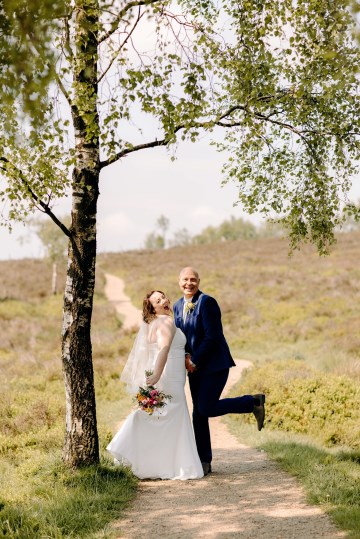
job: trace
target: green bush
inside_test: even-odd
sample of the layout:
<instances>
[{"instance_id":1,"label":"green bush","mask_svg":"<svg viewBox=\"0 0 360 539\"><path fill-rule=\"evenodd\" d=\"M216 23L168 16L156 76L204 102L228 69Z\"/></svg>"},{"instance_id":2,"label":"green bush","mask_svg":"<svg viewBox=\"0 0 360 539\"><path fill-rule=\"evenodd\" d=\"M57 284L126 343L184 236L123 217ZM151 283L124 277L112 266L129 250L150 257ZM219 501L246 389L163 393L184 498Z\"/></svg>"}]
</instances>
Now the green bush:
<instances>
[{"instance_id":1,"label":"green bush","mask_svg":"<svg viewBox=\"0 0 360 539\"><path fill-rule=\"evenodd\" d=\"M311 368L303 361L290 360L270 362L247 371L241 381L241 385L234 388L233 393L247 393L262 392L266 394L266 427L271 429L304 434L309 436L327 447L336 446L345 446L355 449L360 448L360 413L358 404L360 400L360 387L348 377L322 373ZM237 416L236 420L249 422L254 420L251 416L245 414L241 416Z\"/></svg>"}]
</instances>

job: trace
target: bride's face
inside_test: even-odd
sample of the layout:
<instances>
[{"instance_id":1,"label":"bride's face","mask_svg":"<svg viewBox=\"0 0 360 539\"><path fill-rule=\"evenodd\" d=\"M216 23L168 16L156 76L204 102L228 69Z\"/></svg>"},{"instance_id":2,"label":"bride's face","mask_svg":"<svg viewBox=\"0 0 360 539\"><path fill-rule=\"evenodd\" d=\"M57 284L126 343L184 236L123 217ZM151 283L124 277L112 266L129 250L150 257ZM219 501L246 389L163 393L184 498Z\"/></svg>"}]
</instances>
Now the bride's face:
<instances>
[{"instance_id":1,"label":"bride's face","mask_svg":"<svg viewBox=\"0 0 360 539\"><path fill-rule=\"evenodd\" d=\"M163 294L160 294L162 293L156 291L150 296L149 300L151 304L152 305L156 315L170 315L170 302L168 298Z\"/></svg>"}]
</instances>

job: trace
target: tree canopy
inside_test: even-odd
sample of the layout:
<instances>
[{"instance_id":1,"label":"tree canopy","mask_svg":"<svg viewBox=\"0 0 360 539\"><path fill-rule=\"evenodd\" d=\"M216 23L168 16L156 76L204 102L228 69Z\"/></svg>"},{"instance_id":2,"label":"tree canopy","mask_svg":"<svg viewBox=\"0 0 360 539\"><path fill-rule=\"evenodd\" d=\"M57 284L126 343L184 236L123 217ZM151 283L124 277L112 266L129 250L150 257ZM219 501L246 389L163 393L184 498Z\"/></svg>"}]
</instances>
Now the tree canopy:
<instances>
[{"instance_id":1,"label":"tree canopy","mask_svg":"<svg viewBox=\"0 0 360 539\"><path fill-rule=\"evenodd\" d=\"M31 110L31 100L41 96L36 118L26 126L13 116L2 134L2 168L10 182L1 194L11 199L11 217L15 218L38 199L48 204L52 197L62 196L69 185L69 171L73 164L74 126L69 126L70 108L88 109L84 117L88 139L99 135L101 147L101 168L133 152L150 147L175 145L180 139L195 140L201 131L214 131L215 140L222 126L225 137L218 144L218 149L230 151L231 156L224 166L224 181L234 180L239 188L239 202L249 212L260 211L279 215L288 226L294 247L302 238L314 241L322 253L333 240L333 229L341 220L341 211L358 212L347 197L359 154L358 47L353 37L356 25L348 0L231 1L220 4L209 1L182 0L176 4L155 0L107 3L94 1L25 3L21 0L6 0L2 13L1 62L6 68L1 75L6 98L1 107L2 121L25 87L24 109ZM83 32L97 32L97 49L91 53L98 56L97 95L91 85L76 88L74 70L84 68L89 50L85 47L75 59L74 21L84 16L84 8L92 14L84 24ZM54 81L45 97L43 89L50 78Z\"/></svg>"},{"instance_id":2,"label":"tree canopy","mask_svg":"<svg viewBox=\"0 0 360 539\"><path fill-rule=\"evenodd\" d=\"M43 0L39 2L35 0L3 0L0 9L0 62L1 68L0 75L1 99L0 108L2 116L10 120L14 114L25 113L30 121L36 118L38 122L45 103L49 85L54 78L56 59L57 55L52 43L54 32L58 29L60 20L65 14L65 3L61 0ZM8 125L2 124L3 128L8 129Z\"/></svg>"}]
</instances>

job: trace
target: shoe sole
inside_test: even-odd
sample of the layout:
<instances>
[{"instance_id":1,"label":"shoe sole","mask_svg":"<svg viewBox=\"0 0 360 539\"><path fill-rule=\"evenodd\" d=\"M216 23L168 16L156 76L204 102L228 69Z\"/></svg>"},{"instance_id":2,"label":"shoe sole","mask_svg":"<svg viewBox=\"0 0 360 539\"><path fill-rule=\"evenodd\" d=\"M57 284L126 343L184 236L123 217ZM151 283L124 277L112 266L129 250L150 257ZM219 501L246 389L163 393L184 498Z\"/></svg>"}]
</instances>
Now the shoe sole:
<instances>
[{"instance_id":1,"label":"shoe sole","mask_svg":"<svg viewBox=\"0 0 360 539\"><path fill-rule=\"evenodd\" d=\"M259 406L264 406L266 399L266 398L265 394L257 394L252 396L257 399L258 399L260 403ZM260 432L264 426L265 414L265 408L264 410L264 418L262 422L261 427L258 426L258 431Z\"/></svg>"}]
</instances>

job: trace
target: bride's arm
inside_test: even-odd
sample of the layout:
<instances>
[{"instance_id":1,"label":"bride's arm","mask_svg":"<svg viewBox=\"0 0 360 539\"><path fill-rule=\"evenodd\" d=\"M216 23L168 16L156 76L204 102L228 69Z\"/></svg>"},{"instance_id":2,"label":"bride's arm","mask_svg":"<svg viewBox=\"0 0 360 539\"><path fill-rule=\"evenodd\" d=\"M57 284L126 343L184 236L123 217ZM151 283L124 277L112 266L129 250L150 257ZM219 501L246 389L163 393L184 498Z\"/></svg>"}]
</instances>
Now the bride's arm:
<instances>
[{"instance_id":1,"label":"bride's arm","mask_svg":"<svg viewBox=\"0 0 360 539\"><path fill-rule=\"evenodd\" d=\"M149 385L153 385L157 383L160 378L166 363L170 347L176 331L176 329L172 320L172 319L167 317L167 318L159 320L158 326L156 330L156 339L159 351L157 357L155 364L154 373L150 376L146 378L146 383Z\"/></svg>"}]
</instances>

